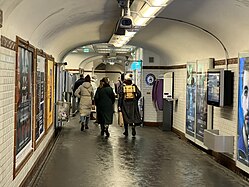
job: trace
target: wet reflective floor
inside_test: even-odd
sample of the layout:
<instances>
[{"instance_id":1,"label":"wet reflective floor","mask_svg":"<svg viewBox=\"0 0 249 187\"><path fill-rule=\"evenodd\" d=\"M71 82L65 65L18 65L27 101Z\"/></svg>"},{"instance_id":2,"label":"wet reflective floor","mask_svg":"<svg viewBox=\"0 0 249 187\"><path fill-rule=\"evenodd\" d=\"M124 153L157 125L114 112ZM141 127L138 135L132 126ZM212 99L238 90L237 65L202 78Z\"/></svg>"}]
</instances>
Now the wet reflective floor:
<instances>
[{"instance_id":1,"label":"wet reflective floor","mask_svg":"<svg viewBox=\"0 0 249 187\"><path fill-rule=\"evenodd\" d=\"M69 123L65 125L48 160L35 183L35 187L134 187L217 187L226 187L249 186L249 184L234 173L215 162L211 157L191 145L178 138L174 133L168 132L164 132L155 127L137 127L137 133L136 138L132 138L131 131L128 138L123 137L123 129L115 123L110 127L110 135L109 139L100 136L100 130L98 125L91 123L88 130L84 132L80 131L79 117L75 116Z\"/></svg>"}]
</instances>

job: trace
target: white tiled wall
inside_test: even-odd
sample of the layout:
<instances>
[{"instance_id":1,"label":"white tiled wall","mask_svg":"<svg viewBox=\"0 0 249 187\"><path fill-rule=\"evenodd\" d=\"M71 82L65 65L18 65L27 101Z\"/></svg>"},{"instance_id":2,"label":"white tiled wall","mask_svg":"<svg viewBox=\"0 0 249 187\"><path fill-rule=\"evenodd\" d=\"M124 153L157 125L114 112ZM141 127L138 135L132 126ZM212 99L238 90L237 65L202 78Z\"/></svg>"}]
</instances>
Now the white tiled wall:
<instances>
[{"instance_id":1,"label":"white tiled wall","mask_svg":"<svg viewBox=\"0 0 249 187\"><path fill-rule=\"evenodd\" d=\"M153 102L152 101L152 86L150 86L146 85L145 78L147 74L152 73L158 78L158 76L170 71L170 72L174 72L174 97L179 99L174 104L173 123L173 127L183 132L185 132L185 118L186 110L185 112L186 100L186 92L185 94L186 86L186 69L165 70L165 69L160 70L150 69L144 69L143 72L143 94L145 102L144 105L144 121L147 122L162 122L163 120L163 115L162 111L158 111L155 107Z\"/></svg>"},{"instance_id":2,"label":"white tiled wall","mask_svg":"<svg viewBox=\"0 0 249 187\"><path fill-rule=\"evenodd\" d=\"M178 101L174 102L173 121L173 127L180 131L184 133L185 132L186 110L186 70L185 68L183 69L179 69L173 70L174 74L174 97L178 99Z\"/></svg>"},{"instance_id":3,"label":"white tiled wall","mask_svg":"<svg viewBox=\"0 0 249 187\"><path fill-rule=\"evenodd\" d=\"M233 106L229 107L214 107L213 118L213 129L218 129L221 134L234 136L234 154L231 156L234 160L236 155L237 137L237 117L238 95L238 64L233 64L228 67L234 74L234 81ZM173 120L173 127L184 133L185 133L186 109L186 68L182 69L167 70L168 71L174 71L174 97L179 99L174 103ZM162 122L163 117L161 111L159 112L156 111L153 103L152 102L151 95L152 87L146 86L144 79L143 82L143 93L145 100L145 122ZM143 74L144 78L148 73L152 73L156 75L156 78L160 74L165 73L166 70L144 69ZM225 66L216 66L216 68L225 68Z\"/></svg>"},{"instance_id":4,"label":"white tiled wall","mask_svg":"<svg viewBox=\"0 0 249 187\"><path fill-rule=\"evenodd\" d=\"M234 136L234 153L233 157L235 160L237 141L237 121L238 109L237 111L238 105L238 64L228 65L228 69L235 73L234 74L234 85L233 102L233 106L229 107L223 107L225 108L219 107L214 107L213 124L213 128L219 130L221 134ZM216 68L225 68L225 66L216 66Z\"/></svg>"},{"instance_id":5,"label":"white tiled wall","mask_svg":"<svg viewBox=\"0 0 249 187\"><path fill-rule=\"evenodd\" d=\"M163 118L162 111L157 110L152 101L152 86L147 85L145 79L146 75L150 73L153 73L157 79L158 77L158 75L166 73L165 72L165 70L154 70L144 69L143 72L142 81L143 79L142 86L142 94L144 98L144 121L147 122L162 122L163 120Z\"/></svg>"},{"instance_id":6,"label":"white tiled wall","mask_svg":"<svg viewBox=\"0 0 249 187\"><path fill-rule=\"evenodd\" d=\"M15 78L15 52L1 47L0 50L0 153L1 157L0 162L0 186L7 186L10 184L13 177L13 162L14 132L14 100Z\"/></svg>"},{"instance_id":7,"label":"white tiled wall","mask_svg":"<svg viewBox=\"0 0 249 187\"><path fill-rule=\"evenodd\" d=\"M38 147L33 153L31 157L15 178L13 181L13 176L14 142L14 110L15 74L15 55L16 55L15 51L10 50L2 47L0 47L0 187L18 187L27 175L30 170L41 153L46 146L50 139L53 135L53 129L51 129Z\"/></svg>"}]
</instances>

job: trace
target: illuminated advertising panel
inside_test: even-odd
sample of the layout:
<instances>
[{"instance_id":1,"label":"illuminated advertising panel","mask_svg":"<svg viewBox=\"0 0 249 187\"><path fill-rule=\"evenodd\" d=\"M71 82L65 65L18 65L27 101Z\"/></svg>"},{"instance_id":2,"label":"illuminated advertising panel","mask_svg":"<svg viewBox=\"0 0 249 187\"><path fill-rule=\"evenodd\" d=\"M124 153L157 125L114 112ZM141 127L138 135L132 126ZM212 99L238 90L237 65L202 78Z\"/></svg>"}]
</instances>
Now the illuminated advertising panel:
<instances>
[{"instance_id":1,"label":"illuminated advertising panel","mask_svg":"<svg viewBox=\"0 0 249 187\"><path fill-rule=\"evenodd\" d=\"M24 158L25 158L32 148L32 92L32 71L33 53L21 47L18 47L18 54L16 68L16 91L15 95L16 105L16 146L15 150L16 156L16 165L17 167Z\"/></svg>"},{"instance_id":2,"label":"illuminated advertising panel","mask_svg":"<svg viewBox=\"0 0 249 187\"><path fill-rule=\"evenodd\" d=\"M238 161L247 166L249 166L249 149L248 144L249 136L248 132L249 122L249 101L248 97L249 97L248 93L249 83L249 57L240 57L239 60L239 75L238 96L238 141L237 145L238 153L237 157Z\"/></svg>"},{"instance_id":3,"label":"illuminated advertising panel","mask_svg":"<svg viewBox=\"0 0 249 187\"><path fill-rule=\"evenodd\" d=\"M196 63L187 63L187 78L186 97L186 133L189 135L194 137L195 131L195 118L196 108L195 110L196 102Z\"/></svg>"},{"instance_id":4,"label":"illuminated advertising panel","mask_svg":"<svg viewBox=\"0 0 249 187\"><path fill-rule=\"evenodd\" d=\"M44 119L45 121L45 58L40 56L37 56L37 68L36 75L37 73L36 80L36 116L35 133L35 137L36 141L39 139L44 132L45 123Z\"/></svg>"},{"instance_id":5,"label":"illuminated advertising panel","mask_svg":"<svg viewBox=\"0 0 249 187\"><path fill-rule=\"evenodd\" d=\"M54 105L54 62L50 60L48 60L47 67L47 99L47 107L46 105L47 113L47 129L50 128L53 123Z\"/></svg>"}]
</instances>

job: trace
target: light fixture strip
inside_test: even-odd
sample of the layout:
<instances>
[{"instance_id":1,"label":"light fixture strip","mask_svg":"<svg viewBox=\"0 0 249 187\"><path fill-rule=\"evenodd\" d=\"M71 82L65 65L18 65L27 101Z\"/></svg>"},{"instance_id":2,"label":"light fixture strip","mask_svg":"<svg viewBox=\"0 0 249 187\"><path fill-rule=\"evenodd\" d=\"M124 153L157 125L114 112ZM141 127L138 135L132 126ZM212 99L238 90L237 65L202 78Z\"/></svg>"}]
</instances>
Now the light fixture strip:
<instances>
[{"instance_id":1,"label":"light fixture strip","mask_svg":"<svg viewBox=\"0 0 249 187\"><path fill-rule=\"evenodd\" d=\"M174 0L141 0L145 3L144 5L139 12L137 12L131 11L131 12L136 14L137 15L133 18L133 22L135 26L140 26L138 27L145 26L146 26L148 22L152 19L165 7L171 2ZM115 46L116 47L122 47L122 46L127 44L131 39L139 30L139 29L135 32L128 32L126 29L125 34L126 35L122 36L113 34L109 42L111 44Z\"/></svg>"}]
</instances>

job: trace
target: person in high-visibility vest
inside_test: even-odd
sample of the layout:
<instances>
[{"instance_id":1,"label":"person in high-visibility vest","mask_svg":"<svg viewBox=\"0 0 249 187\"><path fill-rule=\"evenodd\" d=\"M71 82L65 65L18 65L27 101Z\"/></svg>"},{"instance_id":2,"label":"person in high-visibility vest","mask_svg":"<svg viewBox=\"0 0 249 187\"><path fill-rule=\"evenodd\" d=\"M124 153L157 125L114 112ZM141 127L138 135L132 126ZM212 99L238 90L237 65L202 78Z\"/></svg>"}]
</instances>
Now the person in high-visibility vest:
<instances>
[{"instance_id":1,"label":"person in high-visibility vest","mask_svg":"<svg viewBox=\"0 0 249 187\"><path fill-rule=\"evenodd\" d=\"M132 83L132 74L127 74L126 76L125 74L125 79L122 85L119 90L119 100L118 105L119 109L122 113L124 122L124 128L125 130L123 134L127 137L128 135L128 130L129 124L132 128L132 135L134 136L136 135L136 131L135 127L141 124L142 122L141 117L139 111L138 105L138 101L141 96L141 93L139 89L136 85Z\"/></svg>"}]
</instances>

